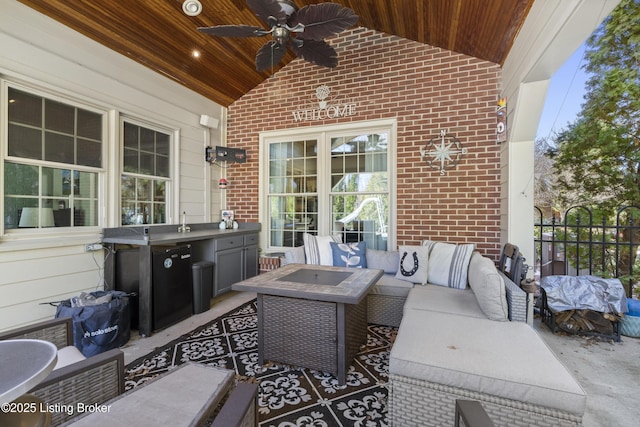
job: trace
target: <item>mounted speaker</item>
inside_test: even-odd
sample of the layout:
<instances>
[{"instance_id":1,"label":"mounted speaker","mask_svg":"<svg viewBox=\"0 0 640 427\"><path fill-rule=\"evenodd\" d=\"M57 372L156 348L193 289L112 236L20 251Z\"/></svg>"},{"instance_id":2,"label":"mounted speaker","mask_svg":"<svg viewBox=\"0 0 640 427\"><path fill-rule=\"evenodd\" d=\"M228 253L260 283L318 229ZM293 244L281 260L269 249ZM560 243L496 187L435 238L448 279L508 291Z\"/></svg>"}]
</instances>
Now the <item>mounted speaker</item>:
<instances>
[{"instance_id":1,"label":"mounted speaker","mask_svg":"<svg viewBox=\"0 0 640 427\"><path fill-rule=\"evenodd\" d=\"M217 129L219 124L219 120L213 117L206 115L201 115L200 120L200 124L203 126L214 129Z\"/></svg>"}]
</instances>

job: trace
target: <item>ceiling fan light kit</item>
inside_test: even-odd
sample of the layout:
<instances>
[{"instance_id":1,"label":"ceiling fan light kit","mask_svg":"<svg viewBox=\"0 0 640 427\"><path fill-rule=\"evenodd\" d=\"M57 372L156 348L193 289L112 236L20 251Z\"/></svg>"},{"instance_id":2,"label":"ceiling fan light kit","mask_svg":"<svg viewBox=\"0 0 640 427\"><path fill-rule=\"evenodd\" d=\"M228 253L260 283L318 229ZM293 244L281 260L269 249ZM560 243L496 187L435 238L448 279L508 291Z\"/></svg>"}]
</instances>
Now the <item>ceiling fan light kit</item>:
<instances>
[{"instance_id":1,"label":"ceiling fan light kit","mask_svg":"<svg viewBox=\"0 0 640 427\"><path fill-rule=\"evenodd\" d=\"M185 0L183 3L182 8L184 13L189 16L195 16L199 15L202 11L202 4L197 0Z\"/></svg>"},{"instance_id":2,"label":"ceiling fan light kit","mask_svg":"<svg viewBox=\"0 0 640 427\"><path fill-rule=\"evenodd\" d=\"M313 64L333 68L337 66L338 60L336 50L323 40L337 34L356 24L359 18L351 9L334 3L322 3L304 6L300 10L291 0L247 0L248 7L262 20L269 26L269 31L259 27L244 25L222 25L210 27L198 27L199 31L215 36L232 37L259 37L271 34L273 39L262 46L256 56L256 70L261 71L271 68L282 60L286 52L286 46L290 47L294 54L300 58Z\"/></svg>"}]
</instances>

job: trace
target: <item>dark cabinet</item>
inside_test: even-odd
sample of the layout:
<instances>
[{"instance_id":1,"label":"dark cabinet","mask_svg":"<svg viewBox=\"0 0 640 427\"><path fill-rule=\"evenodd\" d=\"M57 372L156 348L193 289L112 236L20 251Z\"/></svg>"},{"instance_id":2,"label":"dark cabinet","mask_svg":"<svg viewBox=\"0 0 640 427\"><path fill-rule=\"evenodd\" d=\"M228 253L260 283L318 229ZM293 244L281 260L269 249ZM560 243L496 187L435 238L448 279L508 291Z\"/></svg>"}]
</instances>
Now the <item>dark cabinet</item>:
<instances>
[{"instance_id":1,"label":"dark cabinet","mask_svg":"<svg viewBox=\"0 0 640 427\"><path fill-rule=\"evenodd\" d=\"M258 234L237 235L226 237L216 239L215 264L214 297L229 291L230 291L233 284L258 274Z\"/></svg>"}]
</instances>

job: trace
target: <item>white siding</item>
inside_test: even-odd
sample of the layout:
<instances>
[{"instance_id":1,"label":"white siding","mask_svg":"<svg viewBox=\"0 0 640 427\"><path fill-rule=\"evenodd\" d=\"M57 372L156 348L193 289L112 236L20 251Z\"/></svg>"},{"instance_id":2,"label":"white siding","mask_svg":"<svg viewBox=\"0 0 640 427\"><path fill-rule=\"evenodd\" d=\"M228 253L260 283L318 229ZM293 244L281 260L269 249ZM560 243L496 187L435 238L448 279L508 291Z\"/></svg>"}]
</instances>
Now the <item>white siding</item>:
<instances>
[{"instance_id":1,"label":"white siding","mask_svg":"<svg viewBox=\"0 0 640 427\"><path fill-rule=\"evenodd\" d=\"M109 111L109 153L105 168L109 173L106 211L101 214L101 226L115 226L118 217L117 170L119 148L112 143L117 141L118 113L160 124L176 130L179 163L176 179L177 203L169 214L172 223L179 223L181 211L187 211L187 223L218 220L222 200L217 184L221 172L204 161L205 145L222 145L223 139L225 108L199 95L121 55L109 50L76 32L13 0L0 0L0 77L18 81L57 93L63 94ZM0 331L54 317L55 308L40 302L57 301L101 287L103 252L84 253L84 244L99 241L100 228L66 234L22 238L6 235L0 237ZM217 118L222 122L218 129L205 129L199 123L201 113ZM0 137L0 149L5 151L5 141ZM3 113L0 120L7 120Z\"/></svg>"}]
</instances>

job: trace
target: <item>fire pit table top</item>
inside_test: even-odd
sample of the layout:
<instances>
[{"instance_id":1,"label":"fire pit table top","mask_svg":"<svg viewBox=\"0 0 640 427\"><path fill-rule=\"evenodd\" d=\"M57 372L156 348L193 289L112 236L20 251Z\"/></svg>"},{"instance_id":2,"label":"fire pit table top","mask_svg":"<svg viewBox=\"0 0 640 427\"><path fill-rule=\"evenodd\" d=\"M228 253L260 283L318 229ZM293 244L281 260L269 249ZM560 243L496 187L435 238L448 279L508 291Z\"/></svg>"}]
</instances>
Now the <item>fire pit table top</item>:
<instances>
[{"instance_id":1,"label":"fire pit table top","mask_svg":"<svg viewBox=\"0 0 640 427\"><path fill-rule=\"evenodd\" d=\"M296 298L313 299L325 301L353 304L359 303L367 293L369 289L383 274L383 270L373 269L349 268L317 265L297 264L290 264L232 285L232 289L238 291L245 291Z\"/></svg>"}]
</instances>

